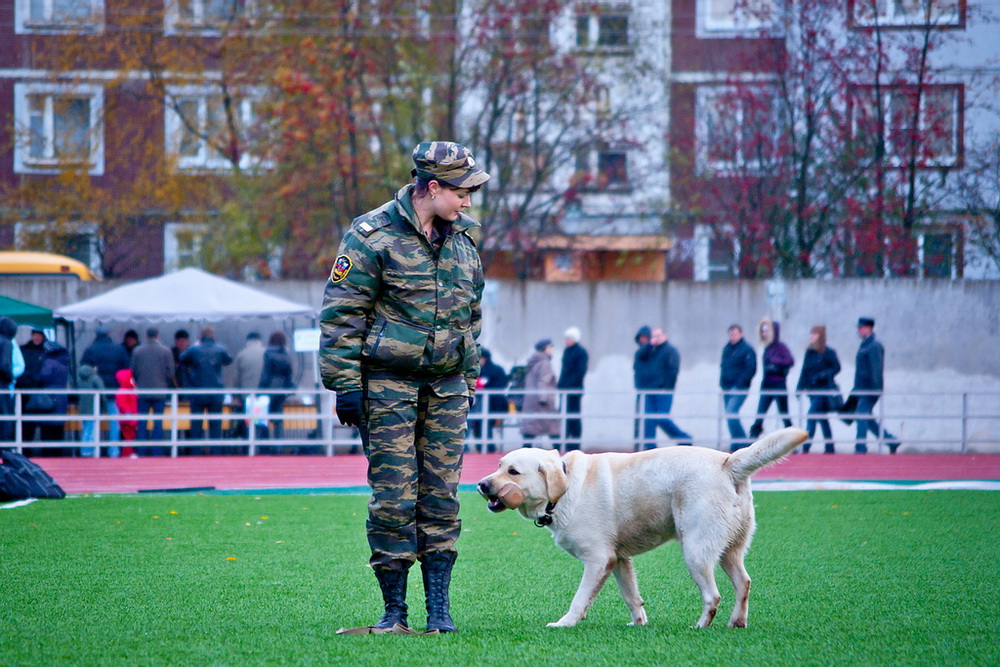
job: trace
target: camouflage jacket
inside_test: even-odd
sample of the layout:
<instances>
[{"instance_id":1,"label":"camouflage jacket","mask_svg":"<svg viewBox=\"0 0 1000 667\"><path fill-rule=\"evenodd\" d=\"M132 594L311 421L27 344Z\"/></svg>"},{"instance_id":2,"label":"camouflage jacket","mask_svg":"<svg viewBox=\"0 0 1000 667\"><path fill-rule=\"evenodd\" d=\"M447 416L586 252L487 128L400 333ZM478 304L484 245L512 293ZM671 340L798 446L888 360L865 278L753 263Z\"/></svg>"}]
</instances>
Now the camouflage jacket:
<instances>
[{"instance_id":1,"label":"camouflage jacket","mask_svg":"<svg viewBox=\"0 0 1000 667\"><path fill-rule=\"evenodd\" d=\"M320 371L325 388L341 393L362 389L362 367L368 376L410 378L432 382L440 396L449 393L473 394L480 367L477 340L481 330L481 300L484 282L482 265L468 229L479 224L465 215L454 221L438 252L419 228L410 198L412 186L405 186L389 203L354 220L343 240L325 290L320 319L321 336Z\"/></svg>"}]
</instances>

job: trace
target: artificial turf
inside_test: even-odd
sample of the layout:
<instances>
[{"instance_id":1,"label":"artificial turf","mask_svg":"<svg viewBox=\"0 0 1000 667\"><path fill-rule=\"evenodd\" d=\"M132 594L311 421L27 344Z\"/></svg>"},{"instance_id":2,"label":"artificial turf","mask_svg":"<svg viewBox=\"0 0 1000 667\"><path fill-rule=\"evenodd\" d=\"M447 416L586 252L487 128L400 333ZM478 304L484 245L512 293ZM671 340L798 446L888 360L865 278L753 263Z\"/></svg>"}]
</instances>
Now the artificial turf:
<instances>
[{"instance_id":1,"label":"artificial turf","mask_svg":"<svg viewBox=\"0 0 1000 667\"><path fill-rule=\"evenodd\" d=\"M700 613L700 599L675 542L635 559L649 626L628 628L629 614L612 581L599 596L584 621L569 630L544 627L565 613L583 567L554 545L547 532L509 512L491 516L477 496L463 494L463 530L452 588L452 609L460 633L442 636L336 636L336 629L370 624L381 615L377 587L367 562L364 522L367 498L359 495L123 495L44 501L0 512L0 665L370 664L375 665L570 664L1000 664L1000 530L1000 493L973 491L757 492L758 530L746 564L754 580L748 630L726 629L733 591L720 570L718 579L723 601L716 624L708 630L690 629ZM410 578L411 623L423 625L423 597L417 570Z\"/></svg>"}]
</instances>

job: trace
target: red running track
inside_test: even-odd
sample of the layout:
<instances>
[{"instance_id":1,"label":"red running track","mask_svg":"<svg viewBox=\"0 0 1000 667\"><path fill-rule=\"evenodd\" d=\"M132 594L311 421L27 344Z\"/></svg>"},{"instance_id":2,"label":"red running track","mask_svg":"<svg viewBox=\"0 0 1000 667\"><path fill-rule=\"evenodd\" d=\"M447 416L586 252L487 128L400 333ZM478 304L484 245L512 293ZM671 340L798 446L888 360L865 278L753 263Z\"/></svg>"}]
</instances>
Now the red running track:
<instances>
[{"instance_id":1,"label":"red running track","mask_svg":"<svg viewBox=\"0 0 1000 667\"><path fill-rule=\"evenodd\" d=\"M142 490L212 487L221 490L322 489L366 486L366 460L361 455L341 455L332 457L316 456L190 456L174 458L102 459L68 458L44 458L34 459L69 493L132 493ZM754 478L760 480L840 481L901 481L1000 480L1000 455L956 455L912 454L890 455L811 454L791 456L781 463L758 472ZM466 454L461 482L470 485L496 469L500 454Z\"/></svg>"}]
</instances>

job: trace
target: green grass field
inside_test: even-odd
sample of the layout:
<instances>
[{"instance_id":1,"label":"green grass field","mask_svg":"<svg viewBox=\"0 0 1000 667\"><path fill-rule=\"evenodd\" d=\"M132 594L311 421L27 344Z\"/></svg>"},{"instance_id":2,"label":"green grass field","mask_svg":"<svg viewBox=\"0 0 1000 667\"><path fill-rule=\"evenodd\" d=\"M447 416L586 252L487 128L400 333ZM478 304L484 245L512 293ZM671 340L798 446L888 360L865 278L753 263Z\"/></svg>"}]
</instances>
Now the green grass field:
<instances>
[{"instance_id":1,"label":"green grass field","mask_svg":"<svg viewBox=\"0 0 1000 667\"><path fill-rule=\"evenodd\" d=\"M461 633L443 636L335 636L336 629L373 623L382 611L364 537L365 497L290 495L143 495L67 498L0 512L0 665L293 664L458 665L669 664L998 664L1000 660L1000 537L1000 493L968 491L758 492L758 531L746 565L754 580L748 630L726 629L733 592L720 570L718 582L724 598L715 627L693 630L701 600L673 542L635 560L649 619L648 627L626 627L630 616L612 580L581 624L568 630L544 627L565 613L583 566L555 546L548 533L510 512L491 516L478 496L463 494L463 535L452 590L453 615ZM411 622L421 627L424 616L418 570L410 581Z\"/></svg>"}]
</instances>

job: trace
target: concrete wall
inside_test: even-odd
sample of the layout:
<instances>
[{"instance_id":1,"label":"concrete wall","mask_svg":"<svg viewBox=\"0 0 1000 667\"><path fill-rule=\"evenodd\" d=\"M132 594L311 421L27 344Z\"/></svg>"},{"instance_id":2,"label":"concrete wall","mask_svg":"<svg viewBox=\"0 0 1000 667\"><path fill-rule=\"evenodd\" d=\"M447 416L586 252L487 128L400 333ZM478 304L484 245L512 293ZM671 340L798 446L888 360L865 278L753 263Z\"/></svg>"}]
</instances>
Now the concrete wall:
<instances>
[{"instance_id":1,"label":"concrete wall","mask_svg":"<svg viewBox=\"0 0 1000 667\"><path fill-rule=\"evenodd\" d=\"M852 385L857 346L856 322L859 315L876 318L876 334L886 347L886 418L889 428L911 443L902 450L956 451L962 434L979 442L976 451L1000 451L1000 419L959 419L964 408L967 414L1000 415L1000 357L995 346L1000 335L1000 281L843 280L839 281L757 281L637 283L550 283L499 281L488 284L484 299L485 325L481 342L493 352L495 360L507 369L526 360L536 340L546 337L555 340L557 371L565 328L578 325L591 358L584 403L586 440L594 446L625 449L632 433L632 362L634 333L641 325L664 326L683 356L674 419L703 443L714 446L720 441L717 388L719 358L729 324L740 323L759 354L755 323L766 314L782 323L782 338L801 362L811 325L826 324L829 345L838 351L843 368L838 380L845 393ZM0 279L0 293L51 308L70 304L118 285L111 282L89 283ZM258 289L319 306L324 284L319 280L253 284ZM219 339L235 352L241 349L245 333L254 328L265 334L283 322L267 320L219 324ZM311 360L303 355L303 386L312 385ZM854 432L838 422L834 437L847 439ZM742 411L746 422L757 403L752 395ZM161 329L166 343L175 328L165 324ZM793 387L800 371L793 367L789 382ZM185 323L194 335L201 323ZM793 399L792 413L806 408ZM88 344L91 336L84 334L80 342ZM115 323L115 333L127 327Z\"/></svg>"},{"instance_id":2,"label":"concrete wall","mask_svg":"<svg viewBox=\"0 0 1000 667\"><path fill-rule=\"evenodd\" d=\"M839 281L764 281L636 283L506 283L491 285L487 293L488 320L483 341L510 360L524 361L534 340L547 336L558 340L567 326L580 326L587 346L598 358L610 354L633 354L633 334L642 325L664 325L673 344L680 349L687 364L717 363L729 324L740 323L754 343L756 323L766 315L782 322L782 337L793 351L805 350L811 325L826 324L829 344L839 350L842 357L852 358L857 346L856 323L859 316L875 317L877 335L886 346L888 368L950 369L960 374L1000 376L1000 354L990 353L1000 330L1000 282L843 280Z\"/></svg>"}]
</instances>

